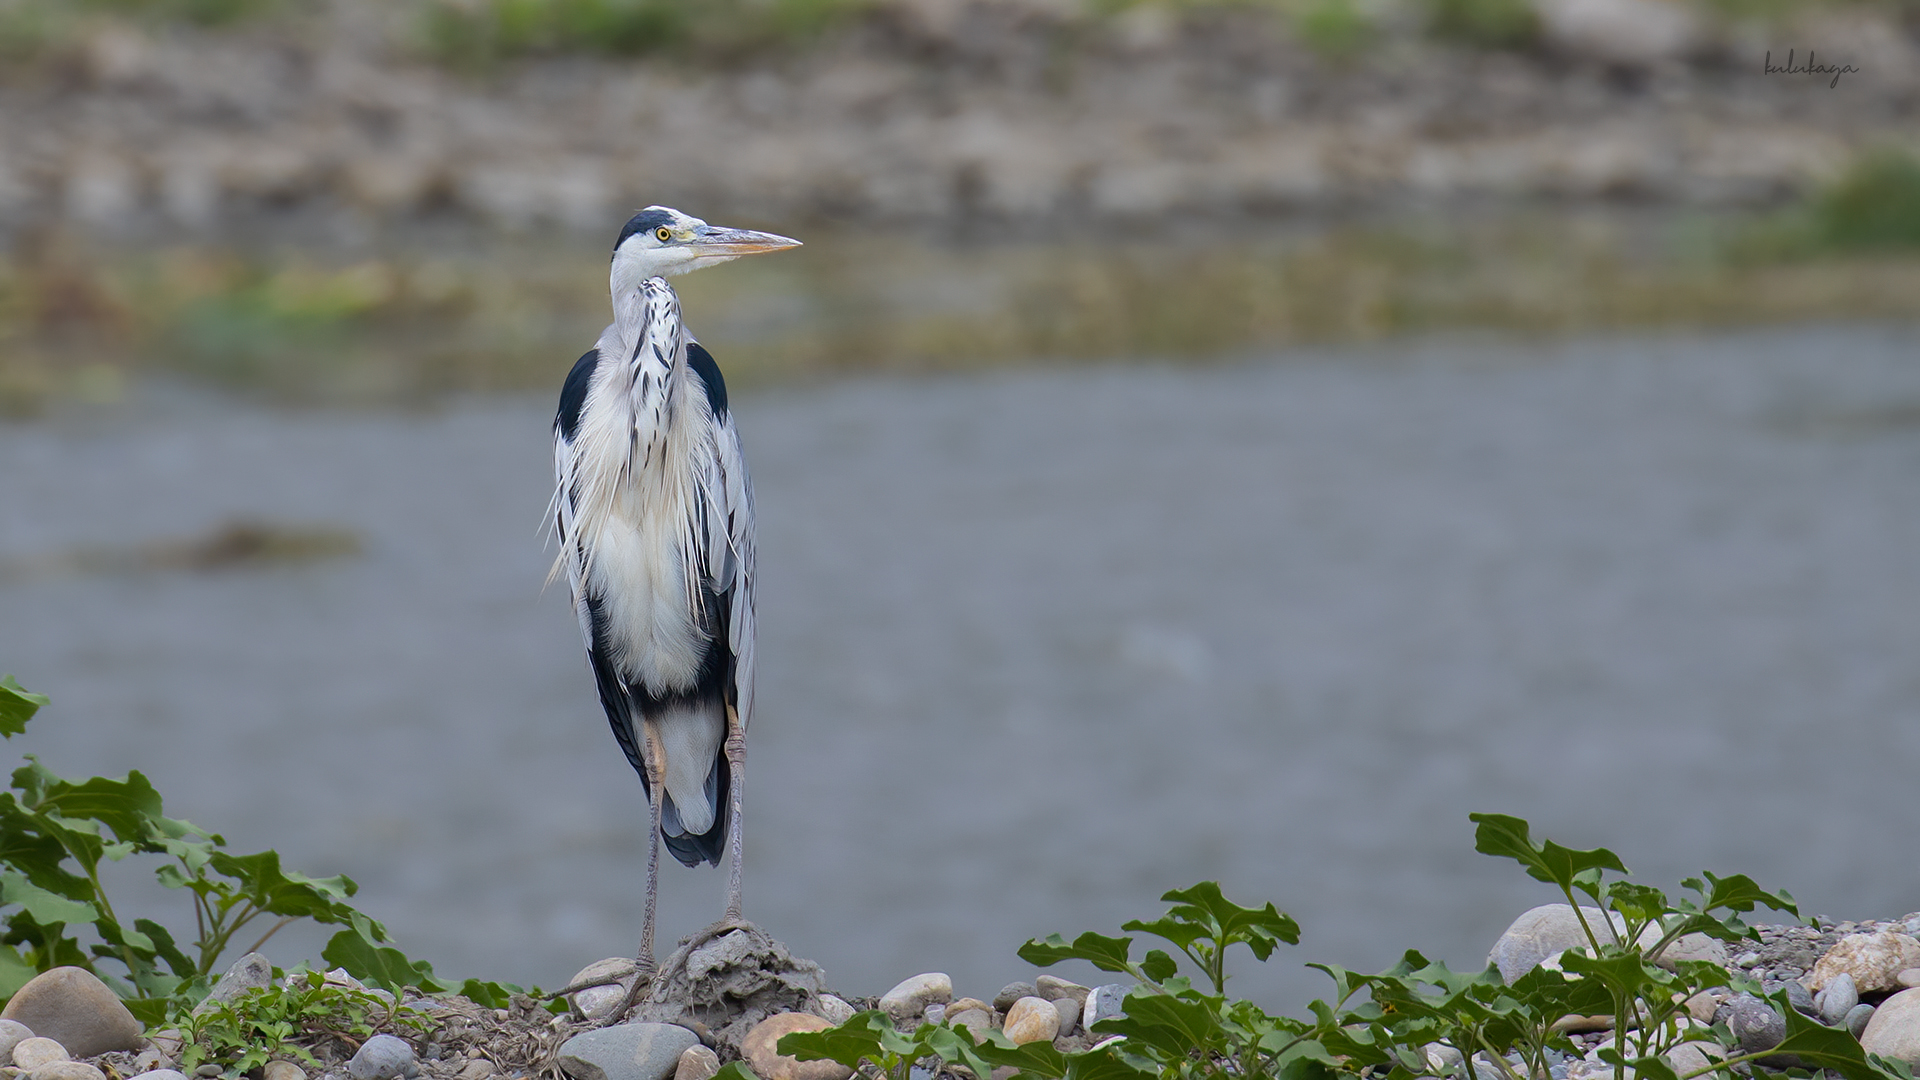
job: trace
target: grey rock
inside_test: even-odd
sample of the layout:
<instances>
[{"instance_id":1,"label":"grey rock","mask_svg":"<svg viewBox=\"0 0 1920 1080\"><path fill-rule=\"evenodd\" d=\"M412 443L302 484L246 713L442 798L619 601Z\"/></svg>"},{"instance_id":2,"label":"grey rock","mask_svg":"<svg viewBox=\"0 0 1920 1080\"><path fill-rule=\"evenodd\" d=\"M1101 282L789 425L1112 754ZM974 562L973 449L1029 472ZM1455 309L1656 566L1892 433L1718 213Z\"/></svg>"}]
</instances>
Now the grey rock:
<instances>
[{"instance_id":1,"label":"grey rock","mask_svg":"<svg viewBox=\"0 0 1920 1080\"><path fill-rule=\"evenodd\" d=\"M1872 1005L1861 1003L1854 1006L1843 1019L1842 1024L1848 1032L1857 1039L1861 1037L1875 1010Z\"/></svg>"},{"instance_id":2,"label":"grey rock","mask_svg":"<svg viewBox=\"0 0 1920 1080\"><path fill-rule=\"evenodd\" d=\"M406 1041L393 1035L377 1034L368 1039L348 1062L348 1073L352 1080L390 1080L405 1075L407 1067L414 1064L414 1050Z\"/></svg>"},{"instance_id":3,"label":"grey rock","mask_svg":"<svg viewBox=\"0 0 1920 1080\"><path fill-rule=\"evenodd\" d=\"M187 1080L186 1075L170 1067L143 1072L135 1075L129 1080Z\"/></svg>"},{"instance_id":4,"label":"grey rock","mask_svg":"<svg viewBox=\"0 0 1920 1080\"><path fill-rule=\"evenodd\" d=\"M923 1012L923 1018L927 1024L939 1024L944 1022L948 1008L948 1004L935 1002L927 1005Z\"/></svg>"},{"instance_id":5,"label":"grey rock","mask_svg":"<svg viewBox=\"0 0 1920 1080\"><path fill-rule=\"evenodd\" d=\"M1838 1026L1844 1022L1846 1016L1860 1000L1851 974L1842 972L1831 979L1815 998L1815 1007L1821 1021L1829 1026Z\"/></svg>"},{"instance_id":6,"label":"grey rock","mask_svg":"<svg viewBox=\"0 0 1920 1080\"><path fill-rule=\"evenodd\" d=\"M0 1016L27 1025L36 1035L57 1040L72 1056L84 1058L116 1050L137 1051L142 1045L142 1027L111 990L91 973L76 967L57 967L36 976L15 993Z\"/></svg>"},{"instance_id":7,"label":"grey rock","mask_svg":"<svg viewBox=\"0 0 1920 1080\"><path fill-rule=\"evenodd\" d=\"M0 1062L10 1062L13 1048L22 1040L34 1037L34 1032L26 1025L14 1020L0 1020Z\"/></svg>"},{"instance_id":8,"label":"grey rock","mask_svg":"<svg viewBox=\"0 0 1920 1080\"><path fill-rule=\"evenodd\" d=\"M966 1027L978 1038L984 1037L993 1027L993 1017L991 1013L981 1009L970 1008L956 1011L944 1018L949 1027Z\"/></svg>"},{"instance_id":9,"label":"grey rock","mask_svg":"<svg viewBox=\"0 0 1920 1080\"><path fill-rule=\"evenodd\" d=\"M666 977L629 1017L629 1022L677 1024L702 1033L702 1041L717 1047L738 1047L752 1028L768 1017L787 1012L812 1012L817 1006L819 995L827 989L824 971L813 961L795 957L785 945L753 927L742 926L707 939L697 934L675 950L661 967Z\"/></svg>"},{"instance_id":10,"label":"grey rock","mask_svg":"<svg viewBox=\"0 0 1920 1080\"><path fill-rule=\"evenodd\" d=\"M1785 983L1785 990L1789 1001L1796 1010L1804 1015L1813 1016L1819 1015L1815 997L1804 984L1796 980Z\"/></svg>"},{"instance_id":11,"label":"grey rock","mask_svg":"<svg viewBox=\"0 0 1920 1080\"><path fill-rule=\"evenodd\" d=\"M15 1067L31 1072L53 1062L70 1060L71 1056L65 1047L55 1039L36 1036L21 1040L13 1047L11 1061Z\"/></svg>"},{"instance_id":12,"label":"grey rock","mask_svg":"<svg viewBox=\"0 0 1920 1080\"><path fill-rule=\"evenodd\" d=\"M201 1064L196 1069L194 1075L200 1077L205 1077L209 1078L221 1076L224 1071L221 1066L213 1063Z\"/></svg>"},{"instance_id":13,"label":"grey rock","mask_svg":"<svg viewBox=\"0 0 1920 1080\"><path fill-rule=\"evenodd\" d=\"M1059 1035L1072 1035L1078 1024L1081 1013L1081 1005L1069 996L1052 999L1052 1003L1059 1017Z\"/></svg>"},{"instance_id":14,"label":"grey rock","mask_svg":"<svg viewBox=\"0 0 1920 1080\"><path fill-rule=\"evenodd\" d=\"M1761 1053L1772 1049L1784 1039L1786 1031L1785 1020L1766 1002L1747 993L1730 998L1726 1004L1727 1023L1743 1050L1749 1053Z\"/></svg>"},{"instance_id":15,"label":"grey rock","mask_svg":"<svg viewBox=\"0 0 1920 1080\"><path fill-rule=\"evenodd\" d=\"M1882 1002L1867 1023L1860 1037L1861 1046L1866 1052L1904 1061L1910 1065L1920 1065L1920 987L1900 991Z\"/></svg>"},{"instance_id":16,"label":"grey rock","mask_svg":"<svg viewBox=\"0 0 1920 1080\"><path fill-rule=\"evenodd\" d=\"M682 1055L700 1042L690 1029L671 1024L653 1023L628 1023L585 1032L571 1038L560 1047L558 1059L561 1068L576 1080L665 1080L676 1072Z\"/></svg>"},{"instance_id":17,"label":"grey rock","mask_svg":"<svg viewBox=\"0 0 1920 1080\"><path fill-rule=\"evenodd\" d=\"M1131 986L1126 984L1107 984L1092 989L1083 1016L1083 1022L1089 1030L1101 1020L1124 1015L1123 1001Z\"/></svg>"},{"instance_id":18,"label":"grey rock","mask_svg":"<svg viewBox=\"0 0 1920 1080\"><path fill-rule=\"evenodd\" d=\"M262 954L254 952L241 957L222 974L208 995L206 1001L226 1003L249 991L269 987L272 983L272 967L270 961Z\"/></svg>"},{"instance_id":19,"label":"grey rock","mask_svg":"<svg viewBox=\"0 0 1920 1080\"><path fill-rule=\"evenodd\" d=\"M1027 982L1014 982L1003 987L991 1001L995 1010L1004 1013L1010 1010L1014 1003L1025 997L1038 996L1035 985Z\"/></svg>"},{"instance_id":20,"label":"grey rock","mask_svg":"<svg viewBox=\"0 0 1920 1080\"><path fill-rule=\"evenodd\" d=\"M818 1015L836 1025L842 1024L856 1013L854 1007L843 999L833 994L820 994L818 1001Z\"/></svg>"},{"instance_id":21,"label":"grey rock","mask_svg":"<svg viewBox=\"0 0 1920 1080\"><path fill-rule=\"evenodd\" d=\"M935 1002L944 1003L952 1000L952 980L947 974L935 972L916 975L898 983L879 999L878 1007L896 1020L909 1018L919 1015L927 1005Z\"/></svg>"}]
</instances>

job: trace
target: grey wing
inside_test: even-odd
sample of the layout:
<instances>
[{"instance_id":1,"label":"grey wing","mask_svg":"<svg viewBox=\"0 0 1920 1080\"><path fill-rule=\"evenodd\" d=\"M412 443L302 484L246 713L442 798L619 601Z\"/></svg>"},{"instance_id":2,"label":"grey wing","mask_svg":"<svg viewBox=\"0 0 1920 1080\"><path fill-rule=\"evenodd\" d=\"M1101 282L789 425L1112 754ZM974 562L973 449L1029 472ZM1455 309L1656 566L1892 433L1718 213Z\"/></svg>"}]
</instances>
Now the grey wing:
<instances>
[{"instance_id":1,"label":"grey wing","mask_svg":"<svg viewBox=\"0 0 1920 1080\"><path fill-rule=\"evenodd\" d=\"M755 534L752 489L737 431L730 410L716 417L710 468L700 491L703 502L705 565L711 586L727 610L727 643L733 658L732 687L735 704L743 729L749 721L754 695L755 634L754 582L755 568Z\"/></svg>"}]
</instances>

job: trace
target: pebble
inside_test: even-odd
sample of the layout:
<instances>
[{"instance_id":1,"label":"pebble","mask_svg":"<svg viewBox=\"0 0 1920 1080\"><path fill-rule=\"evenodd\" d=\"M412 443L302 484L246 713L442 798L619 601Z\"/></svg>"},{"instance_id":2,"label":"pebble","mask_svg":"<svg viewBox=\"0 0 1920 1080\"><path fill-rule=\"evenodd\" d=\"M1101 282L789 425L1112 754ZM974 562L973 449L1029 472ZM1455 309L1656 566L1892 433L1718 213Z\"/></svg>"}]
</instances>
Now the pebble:
<instances>
[{"instance_id":1,"label":"pebble","mask_svg":"<svg viewBox=\"0 0 1920 1080\"><path fill-rule=\"evenodd\" d=\"M853 1073L849 1067L830 1060L801 1061L794 1057L778 1053L778 1041L787 1034L825 1030L833 1026L826 1019L806 1013L786 1012L767 1017L754 1026L742 1041L739 1051L754 1074L762 1080L847 1080Z\"/></svg>"},{"instance_id":2,"label":"pebble","mask_svg":"<svg viewBox=\"0 0 1920 1080\"><path fill-rule=\"evenodd\" d=\"M1052 998L1051 1003L1059 1018L1059 1035L1072 1035L1077 1025L1081 1011L1081 1005L1070 997Z\"/></svg>"},{"instance_id":3,"label":"pebble","mask_svg":"<svg viewBox=\"0 0 1920 1080\"><path fill-rule=\"evenodd\" d=\"M1106 984L1095 988L1090 993L1083 1016L1085 1026L1090 1030L1101 1020L1124 1015L1123 1003L1125 996L1132 987L1126 984Z\"/></svg>"},{"instance_id":4,"label":"pebble","mask_svg":"<svg viewBox=\"0 0 1920 1080\"><path fill-rule=\"evenodd\" d=\"M71 1055L83 1058L118 1050L136 1051L142 1047L142 1026L103 982L82 968L59 966L36 976L17 991L0 1014L0 1018L20 1021L39 1035L58 1041Z\"/></svg>"},{"instance_id":5,"label":"pebble","mask_svg":"<svg viewBox=\"0 0 1920 1080\"><path fill-rule=\"evenodd\" d=\"M228 1003L247 992L272 986L272 965L265 956L257 952L252 952L243 956L233 964L220 976L207 996L193 1012L199 1013L211 1007L210 1003Z\"/></svg>"},{"instance_id":6,"label":"pebble","mask_svg":"<svg viewBox=\"0 0 1920 1080\"><path fill-rule=\"evenodd\" d=\"M1712 1063L1726 1056L1726 1051L1716 1043L1697 1041L1689 1041L1673 1047L1666 1056L1674 1071L1682 1076L1707 1069Z\"/></svg>"},{"instance_id":7,"label":"pebble","mask_svg":"<svg viewBox=\"0 0 1920 1080\"><path fill-rule=\"evenodd\" d=\"M1050 975L1040 975L1035 981L1036 995L1049 1000L1069 998L1084 1009L1091 988Z\"/></svg>"},{"instance_id":8,"label":"pebble","mask_svg":"<svg viewBox=\"0 0 1920 1080\"><path fill-rule=\"evenodd\" d=\"M1899 991L1881 1003L1867 1023L1860 1037L1861 1048L1869 1053L1904 1061L1911 1065L1920 1065L1920 987Z\"/></svg>"},{"instance_id":9,"label":"pebble","mask_svg":"<svg viewBox=\"0 0 1920 1080\"><path fill-rule=\"evenodd\" d=\"M620 977L620 981L606 985L586 988L570 995L569 1001L578 1016L584 1019L599 1019L621 1002L633 982L636 964L630 957L610 957L592 963L575 973L566 985L607 977Z\"/></svg>"},{"instance_id":10,"label":"pebble","mask_svg":"<svg viewBox=\"0 0 1920 1080\"><path fill-rule=\"evenodd\" d=\"M30 1080L106 1080L105 1074L93 1065L83 1062L69 1060L51 1062L33 1070L30 1075Z\"/></svg>"},{"instance_id":11,"label":"pebble","mask_svg":"<svg viewBox=\"0 0 1920 1080\"><path fill-rule=\"evenodd\" d=\"M699 1037L690 1029L672 1024L650 1023L626 1023L584 1032L569 1039L559 1047L557 1059L562 1069L576 1080L664 1080L676 1072L680 1058L688 1049L699 1044Z\"/></svg>"},{"instance_id":12,"label":"pebble","mask_svg":"<svg viewBox=\"0 0 1920 1080\"><path fill-rule=\"evenodd\" d=\"M306 1080L307 1075L304 1069L292 1062L281 1060L275 1060L267 1063L262 1069L262 1080Z\"/></svg>"},{"instance_id":13,"label":"pebble","mask_svg":"<svg viewBox=\"0 0 1920 1080\"><path fill-rule=\"evenodd\" d=\"M1816 963L1809 979L1810 989L1821 990L1835 977L1844 972L1853 976L1857 993L1869 994L1896 989L1899 985L1897 977L1901 971L1920 966L1920 941L1906 934L1884 931L1875 933L1849 935L1829 949Z\"/></svg>"},{"instance_id":14,"label":"pebble","mask_svg":"<svg viewBox=\"0 0 1920 1080\"><path fill-rule=\"evenodd\" d=\"M822 994L818 996L819 1015L836 1026L844 1023L857 1013L854 1007L842 998L832 994Z\"/></svg>"},{"instance_id":15,"label":"pebble","mask_svg":"<svg viewBox=\"0 0 1920 1080\"><path fill-rule=\"evenodd\" d=\"M56 1040L43 1037L31 1037L19 1041L12 1049L12 1064L21 1069L32 1071L48 1063L69 1060L70 1055L64 1046Z\"/></svg>"},{"instance_id":16,"label":"pebble","mask_svg":"<svg viewBox=\"0 0 1920 1080\"><path fill-rule=\"evenodd\" d=\"M1898 973L1896 980L1900 986L1907 988L1920 987L1920 968L1909 968Z\"/></svg>"},{"instance_id":17,"label":"pebble","mask_svg":"<svg viewBox=\"0 0 1920 1080\"><path fill-rule=\"evenodd\" d=\"M1701 1022L1710 1023L1721 1002L1727 995L1726 991L1721 989L1708 989L1700 992L1687 999L1686 1006L1689 1015ZM1812 1000L1809 994L1808 1001L1810 1006Z\"/></svg>"},{"instance_id":18,"label":"pebble","mask_svg":"<svg viewBox=\"0 0 1920 1080\"><path fill-rule=\"evenodd\" d=\"M0 1020L0 1062L10 1061L13 1048L22 1040L34 1037L34 1033L27 1025L11 1020Z\"/></svg>"},{"instance_id":19,"label":"pebble","mask_svg":"<svg viewBox=\"0 0 1920 1080\"><path fill-rule=\"evenodd\" d=\"M696 1045L683 1052L679 1059L673 1076L675 1080L708 1080L718 1074L720 1063L715 1051L703 1045Z\"/></svg>"},{"instance_id":20,"label":"pebble","mask_svg":"<svg viewBox=\"0 0 1920 1080\"><path fill-rule=\"evenodd\" d=\"M1743 1050L1749 1053L1761 1053L1773 1049L1785 1038L1785 1021L1767 1002L1748 994L1741 994L1729 999L1726 1004L1728 1024Z\"/></svg>"},{"instance_id":21,"label":"pebble","mask_svg":"<svg viewBox=\"0 0 1920 1080\"><path fill-rule=\"evenodd\" d=\"M944 1022L949 1006L941 1003L934 1003L927 1006L922 1015L926 1023L937 1025Z\"/></svg>"},{"instance_id":22,"label":"pebble","mask_svg":"<svg viewBox=\"0 0 1920 1080\"><path fill-rule=\"evenodd\" d=\"M484 1057L469 1059L456 1075L456 1080L486 1080L496 1072L496 1067L492 1061Z\"/></svg>"},{"instance_id":23,"label":"pebble","mask_svg":"<svg viewBox=\"0 0 1920 1080\"><path fill-rule=\"evenodd\" d=\"M392 1080L406 1073L407 1066L414 1064L414 1049L404 1040L389 1034L376 1034L367 1040L348 1062L348 1072L353 1080Z\"/></svg>"},{"instance_id":24,"label":"pebble","mask_svg":"<svg viewBox=\"0 0 1920 1080\"><path fill-rule=\"evenodd\" d=\"M1669 971L1675 971L1680 962L1695 961L1707 961L1723 967L1728 963L1728 954L1724 944L1718 940L1701 933L1684 934L1663 950L1655 962L1657 966ZM1649 927L1648 932L1643 934L1642 940L1648 948L1657 941L1658 927Z\"/></svg>"},{"instance_id":25,"label":"pebble","mask_svg":"<svg viewBox=\"0 0 1920 1080\"><path fill-rule=\"evenodd\" d=\"M1841 972L1826 983L1825 987L1815 996L1814 1005L1820 1019L1828 1026L1838 1026L1843 1023L1847 1014L1860 1002L1852 975L1846 972Z\"/></svg>"},{"instance_id":26,"label":"pebble","mask_svg":"<svg viewBox=\"0 0 1920 1080\"><path fill-rule=\"evenodd\" d=\"M187 1080L186 1075L172 1068L163 1068L146 1071L136 1074L129 1080Z\"/></svg>"},{"instance_id":27,"label":"pebble","mask_svg":"<svg viewBox=\"0 0 1920 1080\"><path fill-rule=\"evenodd\" d=\"M977 1010L991 1013L996 1011L991 1005L976 998L968 997L963 997L946 1004L946 1013L953 1014L970 1010Z\"/></svg>"},{"instance_id":28,"label":"pebble","mask_svg":"<svg viewBox=\"0 0 1920 1080\"><path fill-rule=\"evenodd\" d=\"M993 1018L991 1012L981 1009L972 1008L960 1010L949 1010L945 1022L951 1027L966 1027L977 1037L983 1037L993 1029Z\"/></svg>"},{"instance_id":29,"label":"pebble","mask_svg":"<svg viewBox=\"0 0 1920 1080\"><path fill-rule=\"evenodd\" d=\"M1567 949L1589 945L1588 939L1573 908L1566 904L1545 904L1528 910L1514 920L1495 942L1487 959L1498 968L1503 980L1511 984L1546 959ZM1605 931L1605 914L1597 908L1582 906L1581 911L1597 934Z\"/></svg>"},{"instance_id":30,"label":"pebble","mask_svg":"<svg viewBox=\"0 0 1920 1080\"><path fill-rule=\"evenodd\" d=\"M1007 1011L1003 1030L1008 1039L1017 1045L1033 1042L1050 1042L1060 1034L1060 1014L1049 1001L1032 995L1016 998Z\"/></svg>"},{"instance_id":31,"label":"pebble","mask_svg":"<svg viewBox=\"0 0 1920 1080\"><path fill-rule=\"evenodd\" d=\"M1003 987L992 1000L994 1010L1004 1013L1009 1011L1016 1002L1023 998L1037 996L1037 990L1034 984L1026 982L1014 982Z\"/></svg>"},{"instance_id":32,"label":"pebble","mask_svg":"<svg viewBox=\"0 0 1920 1080\"><path fill-rule=\"evenodd\" d=\"M1863 1034L1875 1011L1872 1005L1862 1003L1854 1006L1843 1019L1842 1024L1849 1033L1857 1039Z\"/></svg>"},{"instance_id":33,"label":"pebble","mask_svg":"<svg viewBox=\"0 0 1920 1080\"><path fill-rule=\"evenodd\" d=\"M1802 983L1796 980L1785 983L1785 992L1790 1004L1800 1013L1811 1016L1819 1015L1816 996Z\"/></svg>"},{"instance_id":34,"label":"pebble","mask_svg":"<svg viewBox=\"0 0 1920 1080\"><path fill-rule=\"evenodd\" d=\"M211 1078L221 1076L224 1071L221 1066L211 1063L201 1065L195 1069L194 1076Z\"/></svg>"},{"instance_id":35,"label":"pebble","mask_svg":"<svg viewBox=\"0 0 1920 1080\"><path fill-rule=\"evenodd\" d=\"M879 1008L897 1020L909 1019L920 1014L928 1004L936 1002L945 1003L952 999L952 983L948 974L935 972L916 975L900 982L879 999Z\"/></svg>"}]
</instances>

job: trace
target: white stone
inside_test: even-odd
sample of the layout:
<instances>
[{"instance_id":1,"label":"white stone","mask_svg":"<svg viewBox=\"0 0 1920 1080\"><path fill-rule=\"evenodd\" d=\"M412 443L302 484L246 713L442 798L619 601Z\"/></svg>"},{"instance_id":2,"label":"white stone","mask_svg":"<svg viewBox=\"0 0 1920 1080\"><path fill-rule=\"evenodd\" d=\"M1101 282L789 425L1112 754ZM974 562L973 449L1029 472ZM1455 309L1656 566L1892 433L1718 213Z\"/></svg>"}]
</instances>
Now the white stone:
<instances>
[{"instance_id":1,"label":"white stone","mask_svg":"<svg viewBox=\"0 0 1920 1080\"><path fill-rule=\"evenodd\" d=\"M821 994L818 999L819 1005L819 1015L835 1025L843 1024L856 1013L854 1007L843 999L833 994Z\"/></svg>"},{"instance_id":2,"label":"white stone","mask_svg":"<svg viewBox=\"0 0 1920 1080\"><path fill-rule=\"evenodd\" d=\"M917 975L902 981L880 998L879 1008L897 1020L908 1019L919 1015L928 1004L936 1002L945 1003L952 999L952 983L948 974L935 972Z\"/></svg>"},{"instance_id":3,"label":"white stone","mask_svg":"<svg viewBox=\"0 0 1920 1080\"><path fill-rule=\"evenodd\" d=\"M70 1056L65 1048L55 1040L43 1037L31 1037L20 1041L13 1048L12 1063L16 1067L30 1072L52 1062L70 1060Z\"/></svg>"},{"instance_id":4,"label":"white stone","mask_svg":"<svg viewBox=\"0 0 1920 1080\"><path fill-rule=\"evenodd\" d=\"M1877 1007L1860 1038L1861 1048L1869 1053L1903 1061L1911 1065L1920 1066L1920 987L1900 991L1888 998Z\"/></svg>"},{"instance_id":5,"label":"white stone","mask_svg":"<svg viewBox=\"0 0 1920 1080\"><path fill-rule=\"evenodd\" d=\"M1902 933L1880 932L1849 935L1829 949L1819 960L1805 981L1809 989L1819 992L1835 977L1844 971L1852 976L1858 994L1870 994L1897 989L1899 972L1920 966L1920 940Z\"/></svg>"},{"instance_id":6,"label":"white stone","mask_svg":"<svg viewBox=\"0 0 1920 1080\"><path fill-rule=\"evenodd\" d=\"M1616 64L1647 65L1680 58L1698 46L1702 30L1698 21L1684 5L1660 0L1534 0L1545 39L1552 44L1573 53Z\"/></svg>"},{"instance_id":7,"label":"white stone","mask_svg":"<svg viewBox=\"0 0 1920 1080\"><path fill-rule=\"evenodd\" d=\"M569 1000L577 1014L584 1019L598 1019L604 1016L622 1000L634 982L636 965L631 957L611 957L594 962L576 972L566 985L572 985L604 978L618 978L616 982L587 988L570 995Z\"/></svg>"}]
</instances>

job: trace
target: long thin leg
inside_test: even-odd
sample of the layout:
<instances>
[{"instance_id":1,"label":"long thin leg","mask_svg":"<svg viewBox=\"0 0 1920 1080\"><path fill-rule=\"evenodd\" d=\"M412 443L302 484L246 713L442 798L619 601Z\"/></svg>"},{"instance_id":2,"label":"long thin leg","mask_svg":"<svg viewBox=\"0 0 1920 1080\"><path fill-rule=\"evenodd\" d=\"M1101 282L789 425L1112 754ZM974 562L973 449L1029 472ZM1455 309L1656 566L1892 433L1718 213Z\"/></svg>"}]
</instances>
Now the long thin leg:
<instances>
[{"instance_id":1,"label":"long thin leg","mask_svg":"<svg viewBox=\"0 0 1920 1080\"><path fill-rule=\"evenodd\" d=\"M725 743L725 752L728 764L731 791L730 822L730 866L727 904L724 921L738 922L742 915L741 893L742 889L743 817L745 734L736 710L730 705L727 709L727 733Z\"/></svg>"},{"instance_id":2,"label":"long thin leg","mask_svg":"<svg viewBox=\"0 0 1920 1080\"><path fill-rule=\"evenodd\" d=\"M651 975L655 968L654 947L659 859L661 836L662 806L664 795L664 768L663 751L653 724L644 721L644 743L647 753L650 823L648 834L649 845L643 934L637 961L639 975L642 979Z\"/></svg>"},{"instance_id":3,"label":"long thin leg","mask_svg":"<svg viewBox=\"0 0 1920 1080\"><path fill-rule=\"evenodd\" d=\"M664 793L664 759L653 724L643 721L642 744L647 771L650 817L648 834L649 850L643 931L632 984L620 1003L601 1020L602 1025L618 1024L637 1003L650 994L656 973L654 950L661 818Z\"/></svg>"}]
</instances>

